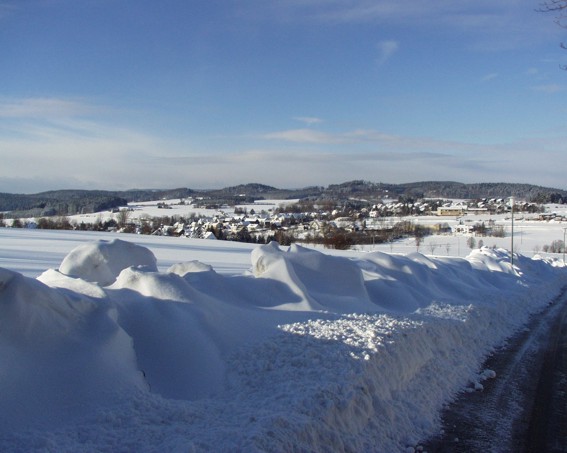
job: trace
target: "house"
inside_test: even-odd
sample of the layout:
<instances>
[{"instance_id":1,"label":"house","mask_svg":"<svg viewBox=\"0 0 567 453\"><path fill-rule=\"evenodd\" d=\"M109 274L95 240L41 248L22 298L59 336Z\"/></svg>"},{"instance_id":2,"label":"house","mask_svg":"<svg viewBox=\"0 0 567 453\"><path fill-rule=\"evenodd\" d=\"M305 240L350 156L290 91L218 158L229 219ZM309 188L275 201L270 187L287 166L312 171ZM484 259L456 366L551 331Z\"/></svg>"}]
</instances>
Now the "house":
<instances>
[{"instance_id":1,"label":"house","mask_svg":"<svg viewBox=\"0 0 567 453\"><path fill-rule=\"evenodd\" d=\"M338 217L332 222L337 228L341 228L346 230L349 231L353 231L355 228L355 223L353 219L349 217Z\"/></svg>"},{"instance_id":2,"label":"house","mask_svg":"<svg viewBox=\"0 0 567 453\"><path fill-rule=\"evenodd\" d=\"M208 231L204 233L202 237L204 239L215 240L217 239L213 232L209 231Z\"/></svg>"},{"instance_id":3,"label":"house","mask_svg":"<svg viewBox=\"0 0 567 453\"><path fill-rule=\"evenodd\" d=\"M467 213L470 213L478 215L481 214L487 214L489 211L487 207L470 207L467 209Z\"/></svg>"},{"instance_id":4,"label":"house","mask_svg":"<svg viewBox=\"0 0 567 453\"><path fill-rule=\"evenodd\" d=\"M468 225L460 224L451 227L453 235L472 235L474 231L474 226L472 225Z\"/></svg>"},{"instance_id":5,"label":"house","mask_svg":"<svg viewBox=\"0 0 567 453\"><path fill-rule=\"evenodd\" d=\"M452 205L450 206L442 206L437 208L437 216L459 216L464 215L467 209L465 206L458 206Z\"/></svg>"}]
</instances>

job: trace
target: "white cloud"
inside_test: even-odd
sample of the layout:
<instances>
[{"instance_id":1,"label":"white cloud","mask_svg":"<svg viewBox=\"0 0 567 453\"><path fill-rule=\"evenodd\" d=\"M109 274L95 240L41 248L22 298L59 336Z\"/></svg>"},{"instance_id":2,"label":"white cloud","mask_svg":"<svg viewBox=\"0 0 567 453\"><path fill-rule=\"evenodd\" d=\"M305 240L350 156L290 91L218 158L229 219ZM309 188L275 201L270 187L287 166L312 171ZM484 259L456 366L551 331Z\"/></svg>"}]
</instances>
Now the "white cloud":
<instances>
[{"instance_id":1,"label":"white cloud","mask_svg":"<svg viewBox=\"0 0 567 453\"><path fill-rule=\"evenodd\" d=\"M376 46L379 52L378 58L377 60L379 64L383 64L393 55L398 51L399 47L399 43L397 41L389 40L379 42Z\"/></svg>"},{"instance_id":2,"label":"white cloud","mask_svg":"<svg viewBox=\"0 0 567 453\"><path fill-rule=\"evenodd\" d=\"M159 149L168 149L169 145L166 141L137 130L111 123L111 118L107 121L102 121L91 114L109 110L91 106L87 103L53 98L6 100L0 101L0 153L3 161L0 167L0 178L21 186L25 180L33 187L44 190L71 186L89 188L116 187L134 182L138 175L133 176L136 170L148 177L152 168L143 158ZM39 187L50 182L51 187Z\"/></svg>"},{"instance_id":3,"label":"white cloud","mask_svg":"<svg viewBox=\"0 0 567 453\"><path fill-rule=\"evenodd\" d=\"M386 143L351 143L343 147L329 149L325 145L314 150L310 143L270 148L251 148L243 151L210 156L200 153L190 156L181 156L170 163L163 161L164 168L172 168L172 179L177 169L190 169L192 175L203 175L200 180L191 176L192 187L202 187L203 182L216 187L252 181L287 188L336 183L352 179L360 179L398 183L425 180L453 180L467 182L507 181L514 182L524 182L560 188L565 185L561 169L567 161L561 150L553 143L526 141L495 145L437 141L433 139L425 139L384 135ZM551 170L538 164L542 157L562 164ZM538 157L533 154L535 148L542 150ZM501 173L503 168L507 169L506 174Z\"/></svg>"},{"instance_id":4,"label":"white cloud","mask_svg":"<svg viewBox=\"0 0 567 453\"><path fill-rule=\"evenodd\" d=\"M471 145L459 143L443 140L439 140L426 137L407 137L384 133L376 130L360 129L356 129L352 131L328 133L309 129L296 129L273 132L265 134L259 138L266 140L297 143L295 144L314 145L372 145L382 147L389 149L412 151L425 149L430 150L463 149L470 149Z\"/></svg>"},{"instance_id":5,"label":"white cloud","mask_svg":"<svg viewBox=\"0 0 567 453\"><path fill-rule=\"evenodd\" d=\"M333 144L344 143L346 139L338 135L330 134L310 129L293 129L265 134L261 138L272 140L277 140L289 142L301 143L324 144Z\"/></svg>"},{"instance_id":6,"label":"white cloud","mask_svg":"<svg viewBox=\"0 0 567 453\"><path fill-rule=\"evenodd\" d=\"M249 182L258 182L285 188L325 185L356 179L390 182L406 182L424 180L452 180L472 182L511 180L561 188L565 185L562 170L567 163L560 136L553 142L527 140L498 145L455 142L425 137L407 137L360 129L340 134L326 134L303 136L304 141L294 141L289 138L302 138L293 131L277 134L266 142L267 147L244 146L241 151L215 152L163 141L136 131L104 127L101 134L71 134L42 128L38 135L10 139L0 136L0 154L4 157L0 172L0 191L30 192L58 188L90 188L125 189L134 187L151 188L168 188L182 186L194 188L213 188ZM540 164L546 161L556 162L553 169ZM541 150L535 156L532 149Z\"/></svg>"},{"instance_id":7,"label":"white cloud","mask_svg":"<svg viewBox=\"0 0 567 453\"><path fill-rule=\"evenodd\" d=\"M390 27L395 26L410 27L414 29L423 29L430 28L451 30L469 36L470 40L469 46L481 51L495 51L522 48L533 45L537 41L549 40L550 31L553 27L542 26L541 16L534 12L534 8L525 8L525 0L503 0L496 2L492 0L464 0L460 1L432 0L425 2L401 2L397 0L283 0L279 2L254 2L254 14L257 18L262 10L269 19L299 22L314 21L336 25L365 23L386 24Z\"/></svg>"},{"instance_id":8,"label":"white cloud","mask_svg":"<svg viewBox=\"0 0 567 453\"><path fill-rule=\"evenodd\" d=\"M126 127L108 117L103 121L91 112L110 111L104 107L99 111L82 102L52 99L0 102L0 154L2 158L0 169L0 191L32 192L60 188L104 188L108 189L189 187L196 188L220 187L248 182L260 182L280 187L302 187L315 184L324 185L354 179L395 182L446 179L468 182L502 180L501 172L504 167L516 181L564 188L562 170L567 164L562 131L557 132L554 140L520 140L506 144L472 143L429 137L394 135L379 130L356 128L344 131L326 131L304 128L276 131L257 136L230 137L229 150L220 141L214 150L206 139L201 144L185 141L171 141L138 128ZM307 124L318 124L314 117L297 117L309 120ZM552 169L540 162L556 162Z\"/></svg>"},{"instance_id":9,"label":"white cloud","mask_svg":"<svg viewBox=\"0 0 567 453\"><path fill-rule=\"evenodd\" d=\"M310 17L329 22L342 23L351 23L392 20L396 18L422 16L428 12L430 5L423 5L420 3L404 4L394 0L382 0L378 2L374 0L354 0L350 1L334 0L316 0L306 1L288 0L281 5L288 10L304 17Z\"/></svg>"},{"instance_id":10,"label":"white cloud","mask_svg":"<svg viewBox=\"0 0 567 453\"><path fill-rule=\"evenodd\" d=\"M42 118L47 119L74 116L79 116L94 113L98 108L83 102L74 100L55 98L49 98L44 98L5 99L0 99L0 117L7 118Z\"/></svg>"},{"instance_id":11,"label":"white cloud","mask_svg":"<svg viewBox=\"0 0 567 453\"><path fill-rule=\"evenodd\" d=\"M554 93L560 92L565 90L566 88L565 86L557 84L549 84L545 85L541 85L533 87L534 90L537 91L553 94Z\"/></svg>"},{"instance_id":12,"label":"white cloud","mask_svg":"<svg viewBox=\"0 0 567 453\"><path fill-rule=\"evenodd\" d=\"M319 124L323 122L324 121L320 118L314 117L307 117L302 116L298 117L295 117L293 118L294 120L302 122L308 125Z\"/></svg>"}]
</instances>

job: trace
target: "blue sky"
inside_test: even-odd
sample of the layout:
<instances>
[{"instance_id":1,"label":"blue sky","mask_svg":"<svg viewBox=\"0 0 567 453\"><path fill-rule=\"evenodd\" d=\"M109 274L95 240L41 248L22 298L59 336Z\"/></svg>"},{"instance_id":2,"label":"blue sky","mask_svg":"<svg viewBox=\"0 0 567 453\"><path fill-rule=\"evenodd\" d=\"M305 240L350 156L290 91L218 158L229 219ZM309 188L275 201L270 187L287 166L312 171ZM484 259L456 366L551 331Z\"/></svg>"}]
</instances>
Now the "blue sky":
<instances>
[{"instance_id":1,"label":"blue sky","mask_svg":"<svg viewBox=\"0 0 567 453\"><path fill-rule=\"evenodd\" d=\"M356 179L395 183L431 180L471 182L520 182L567 189L567 72L559 68L567 62L567 52L559 47L567 31L555 25L553 15L537 13L538 0L431 0L411 3L397 0L161 0L0 0L0 191L29 193L60 188L108 189L188 187L210 188L255 182L286 188L325 185Z\"/></svg>"}]
</instances>

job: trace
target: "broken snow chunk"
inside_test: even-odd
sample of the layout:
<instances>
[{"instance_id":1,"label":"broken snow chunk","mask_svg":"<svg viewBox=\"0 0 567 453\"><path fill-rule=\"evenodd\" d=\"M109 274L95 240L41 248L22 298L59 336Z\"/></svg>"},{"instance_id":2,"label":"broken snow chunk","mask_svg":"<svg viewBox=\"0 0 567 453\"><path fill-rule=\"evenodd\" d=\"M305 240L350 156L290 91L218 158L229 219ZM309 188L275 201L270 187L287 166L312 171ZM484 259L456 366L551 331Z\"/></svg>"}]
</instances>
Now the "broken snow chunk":
<instances>
[{"instance_id":1,"label":"broken snow chunk","mask_svg":"<svg viewBox=\"0 0 567 453\"><path fill-rule=\"evenodd\" d=\"M493 370L489 369L485 369L480 375L480 377L484 380L490 379L494 379L496 376L496 372Z\"/></svg>"},{"instance_id":2,"label":"broken snow chunk","mask_svg":"<svg viewBox=\"0 0 567 453\"><path fill-rule=\"evenodd\" d=\"M176 274L182 277L189 273L212 272L213 268L211 265L205 264L197 260L191 261L178 263L173 265L168 268L167 272L170 273Z\"/></svg>"}]
</instances>

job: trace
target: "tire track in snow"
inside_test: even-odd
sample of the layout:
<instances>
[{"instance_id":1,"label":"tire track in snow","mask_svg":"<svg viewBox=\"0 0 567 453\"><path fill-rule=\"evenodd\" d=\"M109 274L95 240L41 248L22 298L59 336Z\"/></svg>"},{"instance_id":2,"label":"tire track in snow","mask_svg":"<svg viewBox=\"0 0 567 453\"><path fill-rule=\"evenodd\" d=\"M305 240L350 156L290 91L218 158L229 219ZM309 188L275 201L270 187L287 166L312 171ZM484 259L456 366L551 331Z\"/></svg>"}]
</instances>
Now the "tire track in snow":
<instances>
[{"instance_id":1,"label":"tire track in snow","mask_svg":"<svg viewBox=\"0 0 567 453\"><path fill-rule=\"evenodd\" d=\"M541 410L551 412L550 405L538 400L543 399L538 390L548 391L550 377L544 377L540 387L540 375L549 373L547 362L545 351L551 351L548 355L555 357L553 346L559 343L562 329L559 328L567 318L567 288L564 288L560 295L541 313L533 318L526 328L510 339L504 348L495 352L484 364L484 369L496 370L496 379L483 383L484 391L464 393L443 412L444 428L441 435L426 442L425 450L431 453L454 453L478 451L495 452L542 452L541 441L546 442L543 438L536 441L536 436L545 437L540 433L542 428L530 427L533 411L538 410L535 402L540 402ZM533 442L535 449L528 449L528 445ZM545 424L540 414L535 416Z\"/></svg>"},{"instance_id":2,"label":"tire track in snow","mask_svg":"<svg viewBox=\"0 0 567 453\"><path fill-rule=\"evenodd\" d=\"M543 362L529 425L527 431L525 453L554 452L567 452L567 410L565 389L566 385L567 357L567 309L564 308L553 324L550 330L553 334L543 355Z\"/></svg>"}]
</instances>

